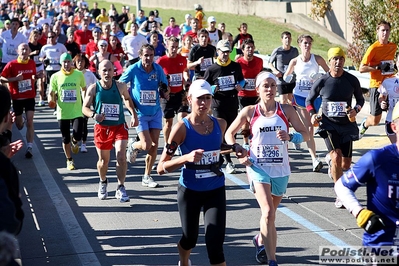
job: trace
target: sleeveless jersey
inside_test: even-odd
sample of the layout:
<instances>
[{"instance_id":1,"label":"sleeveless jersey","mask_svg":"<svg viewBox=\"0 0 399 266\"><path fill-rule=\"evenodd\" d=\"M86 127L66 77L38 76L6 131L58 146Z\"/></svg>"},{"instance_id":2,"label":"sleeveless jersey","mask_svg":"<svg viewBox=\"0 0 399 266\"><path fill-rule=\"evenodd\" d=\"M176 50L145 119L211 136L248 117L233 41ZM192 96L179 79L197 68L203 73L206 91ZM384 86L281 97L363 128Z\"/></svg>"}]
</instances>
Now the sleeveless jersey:
<instances>
[{"instance_id":1,"label":"sleeveless jersey","mask_svg":"<svg viewBox=\"0 0 399 266\"><path fill-rule=\"evenodd\" d=\"M217 29L216 28L213 32L209 31L208 30L209 35L209 39L211 40L210 44L216 47L219 40L219 30Z\"/></svg>"},{"instance_id":2,"label":"sleeveless jersey","mask_svg":"<svg viewBox=\"0 0 399 266\"><path fill-rule=\"evenodd\" d=\"M186 136L184 142L179 146L183 155L197 149L204 149L203 159L197 164L202 165L207 165L219 162L220 153L220 149L223 139L223 135L219 126L218 120L210 115L214 125L213 130L209 135L202 135L195 131L187 118L182 118L186 128ZM209 191L224 186L225 180L225 176L218 176L210 170L194 170L183 167L179 180L179 183L183 186L192 190L199 191Z\"/></svg>"},{"instance_id":3,"label":"sleeveless jersey","mask_svg":"<svg viewBox=\"0 0 399 266\"><path fill-rule=\"evenodd\" d=\"M294 68L294 71L296 75L296 86L293 91L293 94L306 98L313 84L313 80L309 77L313 73L318 73L319 71L319 66L313 54L311 54L310 60L307 62L302 61L301 57L298 57L297 60L296 64Z\"/></svg>"},{"instance_id":4,"label":"sleeveless jersey","mask_svg":"<svg viewBox=\"0 0 399 266\"><path fill-rule=\"evenodd\" d=\"M276 101L276 111L272 116L266 117L262 115L259 108L259 104L255 105L255 110L250 122L252 137L250 141L250 149L249 151L250 159L256 167L263 170L268 175L273 178L276 177L281 177L291 175L288 154L288 147L287 143L283 142L276 137L276 132L279 130L284 130L288 132L289 130L288 120L284 113L280 104Z\"/></svg>"},{"instance_id":5,"label":"sleeveless jersey","mask_svg":"<svg viewBox=\"0 0 399 266\"><path fill-rule=\"evenodd\" d=\"M123 105L121 96L115 81L113 79L111 89L105 89L101 86L100 81L96 81L96 92L94 104L94 109L96 113L101 114L105 114L105 119L101 122L97 123L101 125L110 126L120 125L125 123L125 119L123 109Z\"/></svg>"}]
</instances>

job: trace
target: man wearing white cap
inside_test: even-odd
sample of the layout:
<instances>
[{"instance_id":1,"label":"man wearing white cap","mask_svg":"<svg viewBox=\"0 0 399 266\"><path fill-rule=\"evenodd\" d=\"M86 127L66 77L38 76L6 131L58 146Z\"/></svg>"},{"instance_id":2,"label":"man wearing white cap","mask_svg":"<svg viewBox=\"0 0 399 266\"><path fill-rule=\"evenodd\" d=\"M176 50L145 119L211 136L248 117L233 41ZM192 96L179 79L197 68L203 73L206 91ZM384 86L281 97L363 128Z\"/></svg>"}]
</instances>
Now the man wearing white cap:
<instances>
[{"instance_id":1,"label":"man wearing white cap","mask_svg":"<svg viewBox=\"0 0 399 266\"><path fill-rule=\"evenodd\" d=\"M218 29L216 27L216 20L214 16L210 16L207 21L208 21L208 25L207 30L209 34L210 42L210 44L216 47L218 41L222 39L222 32Z\"/></svg>"},{"instance_id":2,"label":"man wearing white cap","mask_svg":"<svg viewBox=\"0 0 399 266\"><path fill-rule=\"evenodd\" d=\"M349 169L352 161L352 153L353 141L359 140L359 130L356 123L356 115L361 109L365 101L362 92L358 79L343 69L345 62L345 53L340 47L329 48L328 55L329 67L330 71L315 81L306 99L306 108L309 112L311 117L311 121L314 125L316 120L320 122L319 129L317 132L324 140L329 152L326 157L326 161L329 167L329 174L335 184L342 175L343 171ZM319 119L314 106L315 101L319 95L322 99L322 117ZM335 208L342 208L343 206L338 196L335 202ZM356 103L352 109L352 99L354 95Z\"/></svg>"},{"instance_id":3,"label":"man wearing white cap","mask_svg":"<svg viewBox=\"0 0 399 266\"><path fill-rule=\"evenodd\" d=\"M186 14L185 17L185 22L180 25L181 36L183 36L192 29L191 26L191 22L192 16L190 14Z\"/></svg>"},{"instance_id":4,"label":"man wearing white cap","mask_svg":"<svg viewBox=\"0 0 399 266\"><path fill-rule=\"evenodd\" d=\"M399 209L399 183L398 179L399 167L399 104L397 103L393 110L391 128L396 135L397 142L380 149L371 150L360 158L357 163L338 180L335 185L335 191L348 211L356 218L357 225L365 230L363 237L362 245L367 247L384 246L397 246L399 238L398 233ZM362 185L366 185L367 195L367 203L365 207L359 202L355 195L356 190ZM395 248L392 256L398 256ZM397 261L398 257L391 257Z\"/></svg>"},{"instance_id":5,"label":"man wearing white cap","mask_svg":"<svg viewBox=\"0 0 399 266\"><path fill-rule=\"evenodd\" d=\"M23 26L18 29L18 30L28 41L30 33L33 29L34 28L30 26L29 19L26 17L25 16L22 20Z\"/></svg>"},{"instance_id":6,"label":"man wearing white cap","mask_svg":"<svg viewBox=\"0 0 399 266\"><path fill-rule=\"evenodd\" d=\"M240 64L230 60L230 44L227 40L218 41L217 48L217 57L216 62L205 71L204 78L209 84L213 85L215 89L212 105L212 112L215 117L222 118L226 120L229 127L237 116L239 107L238 92L241 91L245 83ZM227 161L226 170L229 174L236 172L234 166L229 154L225 154L225 160Z\"/></svg>"}]
</instances>

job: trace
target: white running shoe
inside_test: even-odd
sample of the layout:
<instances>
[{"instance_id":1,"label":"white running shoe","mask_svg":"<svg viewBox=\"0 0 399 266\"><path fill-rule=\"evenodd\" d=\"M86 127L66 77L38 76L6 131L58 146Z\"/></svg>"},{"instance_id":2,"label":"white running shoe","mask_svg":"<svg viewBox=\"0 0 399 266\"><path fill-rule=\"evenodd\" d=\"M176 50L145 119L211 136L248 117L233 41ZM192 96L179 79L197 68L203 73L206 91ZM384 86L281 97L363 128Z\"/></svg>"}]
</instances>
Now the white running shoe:
<instances>
[{"instance_id":1,"label":"white running shoe","mask_svg":"<svg viewBox=\"0 0 399 266\"><path fill-rule=\"evenodd\" d=\"M125 202L129 202L130 200L129 196L127 195L126 190L124 185L122 185L116 190L115 195L115 196L121 203Z\"/></svg>"},{"instance_id":2,"label":"white running shoe","mask_svg":"<svg viewBox=\"0 0 399 266\"><path fill-rule=\"evenodd\" d=\"M236 172L235 167L235 166L232 162L228 162L225 168L226 173L230 174L234 174Z\"/></svg>"},{"instance_id":3,"label":"white running shoe","mask_svg":"<svg viewBox=\"0 0 399 266\"><path fill-rule=\"evenodd\" d=\"M99 184L98 197L100 200L104 200L106 199L108 195L107 188L107 183L102 183L100 180Z\"/></svg>"},{"instance_id":4,"label":"white running shoe","mask_svg":"<svg viewBox=\"0 0 399 266\"><path fill-rule=\"evenodd\" d=\"M313 165L312 163L313 168L313 172L318 172L323 168L323 164L320 160L316 158L316 159L313 160Z\"/></svg>"},{"instance_id":5,"label":"white running shoe","mask_svg":"<svg viewBox=\"0 0 399 266\"><path fill-rule=\"evenodd\" d=\"M135 163L137 156L138 152L139 154L139 149L132 148L135 146L133 146L135 142L133 138L130 138L128 142L126 154L127 161L132 164Z\"/></svg>"},{"instance_id":6,"label":"white running shoe","mask_svg":"<svg viewBox=\"0 0 399 266\"><path fill-rule=\"evenodd\" d=\"M142 186L152 188L154 188L158 186L158 183L155 182L151 176L143 176L142 179Z\"/></svg>"}]
</instances>

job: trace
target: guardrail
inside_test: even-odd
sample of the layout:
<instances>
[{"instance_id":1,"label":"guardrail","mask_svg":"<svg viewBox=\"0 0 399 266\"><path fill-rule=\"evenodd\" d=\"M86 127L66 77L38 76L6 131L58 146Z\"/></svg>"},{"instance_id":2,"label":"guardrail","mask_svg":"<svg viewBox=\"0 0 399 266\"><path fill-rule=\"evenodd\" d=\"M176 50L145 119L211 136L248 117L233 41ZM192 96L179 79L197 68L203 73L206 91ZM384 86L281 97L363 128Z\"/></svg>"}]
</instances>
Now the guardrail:
<instances>
[{"instance_id":1,"label":"guardrail","mask_svg":"<svg viewBox=\"0 0 399 266\"><path fill-rule=\"evenodd\" d=\"M368 90L369 88L370 81L370 77L369 73L360 73L360 72L356 70L351 68L345 67L345 70L349 73L353 75L358 79L362 89L364 90ZM270 71L269 65L269 61L270 55L266 55L258 54L255 53L254 55L262 59L263 61L263 68ZM320 68L319 72L322 73L324 73L324 71L320 66Z\"/></svg>"}]
</instances>

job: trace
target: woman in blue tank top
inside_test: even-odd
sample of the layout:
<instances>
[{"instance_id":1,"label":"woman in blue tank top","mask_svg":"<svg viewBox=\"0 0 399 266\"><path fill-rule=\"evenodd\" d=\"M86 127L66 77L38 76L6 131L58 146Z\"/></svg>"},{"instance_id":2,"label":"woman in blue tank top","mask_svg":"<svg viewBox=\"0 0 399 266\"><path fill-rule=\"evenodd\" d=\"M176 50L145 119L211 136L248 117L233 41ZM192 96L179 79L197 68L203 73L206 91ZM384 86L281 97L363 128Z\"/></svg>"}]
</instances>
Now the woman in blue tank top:
<instances>
[{"instance_id":1,"label":"woman in blue tank top","mask_svg":"<svg viewBox=\"0 0 399 266\"><path fill-rule=\"evenodd\" d=\"M204 80L195 80L190 87L188 98L192 111L189 115L173 127L166 146L160 159L157 171L161 175L182 167L177 194L179 211L183 234L178 244L178 248L180 260L179 265L191 265L189 258L191 251L195 246L198 238L199 218L201 210L204 209L204 219L205 237L209 260L211 265L226 265L223 249L223 244L225 235L226 213L225 178L219 163L224 132L227 125L225 120L212 117L208 115L212 100L212 90L208 82ZM241 146L235 145L235 150L238 157L246 156L246 152ZM173 153L179 145L183 155L172 160Z\"/></svg>"}]
</instances>

